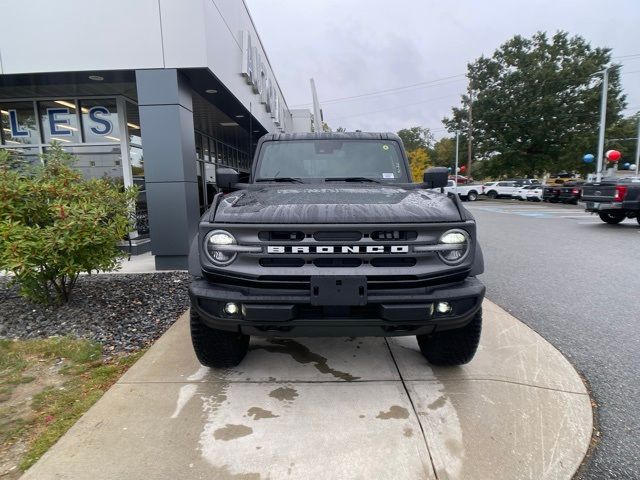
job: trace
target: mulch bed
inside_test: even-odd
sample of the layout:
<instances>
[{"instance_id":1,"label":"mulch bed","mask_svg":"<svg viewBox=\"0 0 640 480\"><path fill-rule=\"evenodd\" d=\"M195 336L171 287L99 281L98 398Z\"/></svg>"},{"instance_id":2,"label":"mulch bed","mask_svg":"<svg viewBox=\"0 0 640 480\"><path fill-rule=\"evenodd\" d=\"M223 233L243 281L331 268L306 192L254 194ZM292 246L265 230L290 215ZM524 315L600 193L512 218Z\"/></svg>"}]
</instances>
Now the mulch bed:
<instances>
[{"instance_id":1,"label":"mulch bed","mask_svg":"<svg viewBox=\"0 0 640 480\"><path fill-rule=\"evenodd\" d=\"M0 337L25 339L34 338L43 338L56 335L66 335L94 340L103 345L105 354L109 357L121 354L134 352L149 345L159 337L189 308L188 287L190 276L185 271L147 274L115 274L85 275L80 277L68 304L57 307L48 307L33 303L19 296L17 286L8 287L8 277L0 277Z\"/></svg>"}]
</instances>

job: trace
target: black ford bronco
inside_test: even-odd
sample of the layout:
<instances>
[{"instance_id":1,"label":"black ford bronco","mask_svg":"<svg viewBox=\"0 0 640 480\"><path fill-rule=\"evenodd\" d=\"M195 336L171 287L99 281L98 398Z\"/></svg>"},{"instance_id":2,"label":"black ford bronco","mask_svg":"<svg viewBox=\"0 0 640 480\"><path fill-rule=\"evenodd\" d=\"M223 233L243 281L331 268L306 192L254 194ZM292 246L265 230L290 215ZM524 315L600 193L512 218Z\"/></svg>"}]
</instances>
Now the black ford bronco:
<instances>
[{"instance_id":1,"label":"black ford bronco","mask_svg":"<svg viewBox=\"0 0 640 480\"><path fill-rule=\"evenodd\" d=\"M472 360L480 340L484 286L476 277L484 271L483 256L477 240L475 220L455 196L441 193L448 180L447 168L433 168L424 173L423 183L412 183L407 157L399 136L385 133L324 133L320 134L268 134L259 140L248 184L239 184L239 173L229 168L218 168L217 185L222 191L202 217L189 256L189 272L195 277L190 286L192 343L199 361L205 366L226 367L237 365L247 353L250 335L269 337L330 336L387 336L416 335L421 352L432 365L459 365Z\"/></svg>"}]
</instances>

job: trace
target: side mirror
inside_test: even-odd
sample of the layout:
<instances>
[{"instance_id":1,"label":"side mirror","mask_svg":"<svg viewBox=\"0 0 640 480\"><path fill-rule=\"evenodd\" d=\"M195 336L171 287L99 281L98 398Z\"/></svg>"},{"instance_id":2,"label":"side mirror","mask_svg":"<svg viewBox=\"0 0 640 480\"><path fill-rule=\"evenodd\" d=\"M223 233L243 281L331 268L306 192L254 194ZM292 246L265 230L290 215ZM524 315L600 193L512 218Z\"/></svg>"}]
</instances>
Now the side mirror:
<instances>
[{"instance_id":1,"label":"side mirror","mask_svg":"<svg viewBox=\"0 0 640 480\"><path fill-rule=\"evenodd\" d=\"M219 167L216 171L216 183L219 189L224 192L228 192L233 190L235 185L239 182L239 173L235 170L231 168L223 167Z\"/></svg>"},{"instance_id":2,"label":"side mirror","mask_svg":"<svg viewBox=\"0 0 640 480\"><path fill-rule=\"evenodd\" d=\"M447 186L448 182L448 169L445 167L431 167L424 172L423 182L424 182L426 188L430 189L435 188L442 188Z\"/></svg>"}]
</instances>

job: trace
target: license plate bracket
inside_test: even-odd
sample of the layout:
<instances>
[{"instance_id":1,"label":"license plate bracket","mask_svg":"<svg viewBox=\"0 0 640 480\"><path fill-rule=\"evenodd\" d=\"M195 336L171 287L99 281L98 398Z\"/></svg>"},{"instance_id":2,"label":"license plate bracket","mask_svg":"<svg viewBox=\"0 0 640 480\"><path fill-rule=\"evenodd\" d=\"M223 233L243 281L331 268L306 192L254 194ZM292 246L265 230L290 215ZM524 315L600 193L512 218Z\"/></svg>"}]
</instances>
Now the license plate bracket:
<instances>
[{"instance_id":1,"label":"license plate bracket","mask_svg":"<svg viewBox=\"0 0 640 480\"><path fill-rule=\"evenodd\" d=\"M311 294L311 304L315 306L361 306L367 304L367 282L365 276L319 276L310 278Z\"/></svg>"}]
</instances>

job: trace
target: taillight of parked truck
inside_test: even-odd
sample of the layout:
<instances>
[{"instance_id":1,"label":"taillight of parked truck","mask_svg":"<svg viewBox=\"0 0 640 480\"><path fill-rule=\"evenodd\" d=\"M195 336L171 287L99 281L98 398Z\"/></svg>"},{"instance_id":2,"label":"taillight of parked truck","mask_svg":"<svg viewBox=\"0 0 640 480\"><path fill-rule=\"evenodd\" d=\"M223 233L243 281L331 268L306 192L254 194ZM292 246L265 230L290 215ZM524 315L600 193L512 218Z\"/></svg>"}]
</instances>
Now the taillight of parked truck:
<instances>
[{"instance_id":1,"label":"taillight of parked truck","mask_svg":"<svg viewBox=\"0 0 640 480\"><path fill-rule=\"evenodd\" d=\"M616 186L615 189L614 201L620 202L623 201L624 197L625 196L627 191L627 187L625 186Z\"/></svg>"}]
</instances>

